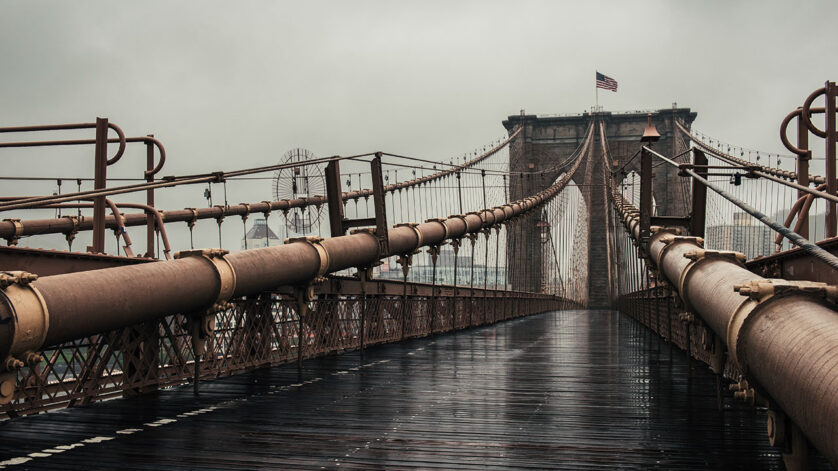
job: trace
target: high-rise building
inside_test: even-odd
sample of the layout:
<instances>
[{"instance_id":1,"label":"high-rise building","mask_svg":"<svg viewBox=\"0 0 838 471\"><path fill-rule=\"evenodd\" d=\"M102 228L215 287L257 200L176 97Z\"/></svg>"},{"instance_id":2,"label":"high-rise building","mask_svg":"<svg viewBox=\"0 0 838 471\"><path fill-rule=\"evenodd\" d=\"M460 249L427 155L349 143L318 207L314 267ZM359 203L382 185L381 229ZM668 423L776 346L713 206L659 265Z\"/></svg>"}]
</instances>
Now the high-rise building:
<instances>
[{"instance_id":1,"label":"high-rise building","mask_svg":"<svg viewBox=\"0 0 838 471\"><path fill-rule=\"evenodd\" d=\"M736 250L745 254L748 259L771 254L774 250L773 240L774 232L768 227L764 225L745 212L734 212L733 217L733 224L707 227L705 233L705 245L708 249L717 250Z\"/></svg>"}]
</instances>

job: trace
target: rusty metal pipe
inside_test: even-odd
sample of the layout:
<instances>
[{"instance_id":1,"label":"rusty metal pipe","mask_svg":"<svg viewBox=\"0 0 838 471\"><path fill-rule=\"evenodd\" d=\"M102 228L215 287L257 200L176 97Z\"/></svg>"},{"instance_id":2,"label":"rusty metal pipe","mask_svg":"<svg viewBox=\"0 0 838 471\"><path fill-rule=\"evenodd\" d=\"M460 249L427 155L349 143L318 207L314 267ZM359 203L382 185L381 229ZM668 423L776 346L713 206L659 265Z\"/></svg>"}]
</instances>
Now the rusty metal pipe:
<instances>
[{"instance_id":1,"label":"rusty metal pipe","mask_svg":"<svg viewBox=\"0 0 838 471\"><path fill-rule=\"evenodd\" d=\"M704 143L693 135L680 123L676 122L676 127L688 138L697 145L713 156L736 165L754 167L754 164L746 160L727 154ZM789 180L797 180L797 173L776 168L764 166L757 166L763 172L782 178ZM826 182L826 178L822 176L817 175L809 177L809 184L821 184Z\"/></svg>"},{"instance_id":2,"label":"rusty metal pipe","mask_svg":"<svg viewBox=\"0 0 838 471\"><path fill-rule=\"evenodd\" d=\"M179 312L187 313L212 304L218 292L219 288L215 273L209 265L194 257L179 260L43 277L31 284L43 296L49 311L49 326L44 344L49 345L102 332Z\"/></svg>"},{"instance_id":3,"label":"rusty metal pipe","mask_svg":"<svg viewBox=\"0 0 838 471\"><path fill-rule=\"evenodd\" d=\"M91 129L96 128L96 123L77 123L75 124L45 125L28 126L6 127L0 128L0 133L13 133L58 130ZM9 142L0 143L0 148L55 146L66 145L93 144L97 143L95 139L88 139L86 140L67 140L45 141ZM109 121L107 127L114 130L119 137L115 139L108 139L108 142L114 142L120 144L114 156L107 160L107 165L111 165L117 162L123 155L126 145L126 139L124 134L120 127Z\"/></svg>"},{"instance_id":4,"label":"rusty metal pipe","mask_svg":"<svg viewBox=\"0 0 838 471\"><path fill-rule=\"evenodd\" d=\"M320 241L309 239L293 241L282 246L261 248L229 254L218 250L185 252L185 257L170 261L44 277L27 284L26 288L44 299L47 322L43 325L45 340L38 348L179 312L184 313L199 311L236 296L247 296L280 286L307 283L328 273L352 267L372 266L381 256L377 239L367 231ZM389 232L391 255L409 254L421 247L440 243L448 236L447 220L438 220L411 227L397 227ZM570 172L536 196L510 205L498 214L517 216L556 195L570 181ZM479 215L453 216L450 224L474 232L485 228ZM0 338L13 339L0 345L9 355L20 355L26 352L10 350L15 339L27 333L8 330L17 323L7 323L5 328L0 328ZM26 318L35 316L10 300L2 305L2 318ZM583 160L578 158L574 168Z\"/></svg>"},{"instance_id":5,"label":"rusty metal pipe","mask_svg":"<svg viewBox=\"0 0 838 471\"><path fill-rule=\"evenodd\" d=\"M368 232L358 232L352 235L335 237L323 240L320 244L326 251L328 255L328 264L323 274L341 270L347 268L371 266L379 260L379 246L376 237L372 234Z\"/></svg>"},{"instance_id":6,"label":"rusty metal pipe","mask_svg":"<svg viewBox=\"0 0 838 471\"><path fill-rule=\"evenodd\" d=\"M787 227L791 228L792 221L794 221L796 215L800 212L804 202L812 195L800 196L794 203L789 211L783 224ZM777 251L781 250L781 245L783 238L782 234L777 234L774 240L774 244L778 246ZM797 232L796 228L794 231Z\"/></svg>"},{"instance_id":7,"label":"rusty metal pipe","mask_svg":"<svg viewBox=\"0 0 838 471\"><path fill-rule=\"evenodd\" d=\"M793 228L793 232L802 233L804 226L808 224L809 212L816 196L807 193L806 195L799 197L790 211L789 215L787 218L785 225L789 227L796 213L797 220ZM779 246L781 244L783 237L780 233L775 238L775 244ZM817 187L818 190L822 190L826 188L825 183ZM802 202L802 206L797 205Z\"/></svg>"},{"instance_id":8,"label":"rusty metal pipe","mask_svg":"<svg viewBox=\"0 0 838 471\"><path fill-rule=\"evenodd\" d=\"M144 172L144 176L148 177L157 174L162 168L166 160L166 155L164 146L160 141L150 136L134 137L125 138L124 136L120 138L111 138L107 139L107 143L118 143L122 145L135 142L150 143L157 147L160 155L158 162L155 167ZM79 139L75 140L39 141L29 142L10 142L0 143L0 148L31 147L56 146L63 145L89 145L97 143L95 139ZM118 152L112 158L108 160L108 165L112 165L121 159L122 153Z\"/></svg>"},{"instance_id":9,"label":"rusty metal pipe","mask_svg":"<svg viewBox=\"0 0 838 471\"><path fill-rule=\"evenodd\" d=\"M118 224L117 229L114 230L118 237L122 237L125 244L125 254L129 257L134 257L133 251L131 248L132 243L129 235L125 227L123 218L117 207L112 200L106 198L105 201L106 205L110 208L113 215Z\"/></svg>"},{"instance_id":10,"label":"rusty metal pipe","mask_svg":"<svg viewBox=\"0 0 838 471\"><path fill-rule=\"evenodd\" d=\"M145 204L135 203L112 202L112 200L106 199L108 206L113 210L120 207L139 209L143 209L156 220L164 247L164 255L167 260L171 260L171 248L165 227L162 213L154 207ZM126 228L129 215L123 214L116 210L113 216L106 217L106 227L116 230L121 229L123 234L127 236L127 232ZM27 221L27 224L32 224L29 229L34 231L41 227L41 222L55 221L59 221L65 225L69 224L69 230L60 232L70 232L73 228L73 220L69 217L57 218L59 219L45 220L41 221L37 220ZM43 209L72 208L93 208L93 203L61 203L42 206ZM80 220L76 227L81 227L86 223ZM45 226L54 231L55 225ZM130 238L125 242L130 246ZM134 214L135 218L142 215ZM92 225L88 220L87 225ZM119 221L117 223L117 213Z\"/></svg>"},{"instance_id":11,"label":"rusty metal pipe","mask_svg":"<svg viewBox=\"0 0 838 471\"><path fill-rule=\"evenodd\" d=\"M677 290L687 306L696 312L725 343L739 369L771 398L803 431L815 447L834 464L838 463L838 396L833 393L838 380L838 321L835 309L815 295L792 289L783 294L774 294L785 280L771 281L754 274L741 265L742 256L703 250L701 239L676 236L672 231L660 230L649 240L648 250L651 260L665 277ZM615 191L613 200L633 238L640 240L635 209ZM746 296L744 287L756 284L773 291L768 294L753 290ZM760 297L755 301L754 292Z\"/></svg>"},{"instance_id":12,"label":"rusty metal pipe","mask_svg":"<svg viewBox=\"0 0 838 471\"><path fill-rule=\"evenodd\" d=\"M807 149L802 149L794 145L788 140L787 133L787 129L792 119L796 117L802 120L801 115L804 108L800 107L789 113L782 121L780 127L780 139L784 146L790 151L796 154L807 158L811 158L811 150ZM809 108L810 113L825 113L825 108L823 107ZM805 124L805 120L803 120L803 124Z\"/></svg>"},{"instance_id":13,"label":"rusty metal pipe","mask_svg":"<svg viewBox=\"0 0 838 471\"><path fill-rule=\"evenodd\" d=\"M233 253L218 249L179 252L175 260L43 277L38 279L33 275L21 272L0 274L0 320L0 358L7 365L21 364L19 358L32 359L43 347L136 324L176 313L210 315L225 308L233 297L249 296L282 286L295 285L310 291L309 285L329 273L353 267L370 267L384 255L407 255L424 246L437 245L450 238L485 230L540 206L549 200L565 187L590 148L592 131L588 132L583 151L576 156L572 171L562 176L548 188L531 197L503 206L501 211L485 210L481 213L429 221L423 224L397 227L388 232L390 253L381 254L381 246L374 234L364 231L325 240L314 238L291 240L279 247L269 247ZM13 366L0 372L4 392L13 387L17 374ZM11 400L11 394L4 393L0 400ZM115 223L122 223L122 217L115 216ZM194 218L197 211L187 210ZM227 213L226 208L214 208Z\"/></svg>"},{"instance_id":14,"label":"rusty metal pipe","mask_svg":"<svg viewBox=\"0 0 838 471\"><path fill-rule=\"evenodd\" d=\"M740 346L739 359L749 365L749 375L759 379L760 383L804 432L816 448L822 452L834 465L838 464L838 398L836 391L838 364L838 327L835 322L836 312L823 305L795 296L789 296L769 302L763 309L748 316L748 323L739 330Z\"/></svg>"},{"instance_id":15,"label":"rusty metal pipe","mask_svg":"<svg viewBox=\"0 0 838 471\"><path fill-rule=\"evenodd\" d=\"M774 297L759 303L736 292L735 287L768 281L729 259L712 255L694 261L684 257L704 252L698 243L686 241L664 253L665 241L672 234L660 233L653 238L649 250L654 260L662 257L658 266L669 281L679 287L679 292L684 299L725 342L737 366L748 377L754 379L801 429L815 446L834 463L838 463L838 399L833 388L838 381L838 334L838 313L823 302L810 295L801 293Z\"/></svg>"},{"instance_id":16,"label":"rusty metal pipe","mask_svg":"<svg viewBox=\"0 0 838 471\"><path fill-rule=\"evenodd\" d=\"M825 191L821 191L817 188L821 188L820 184L816 189L812 189L807 186L800 185L791 181L785 180L758 170L752 172L754 174L780 184L791 187L803 192L811 194L817 197L823 198L830 201L838 202L838 196L829 193ZM823 185L825 189L827 185Z\"/></svg>"},{"instance_id":17,"label":"rusty metal pipe","mask_svg":"<svg viewBox=\"0 0 838 471\"><path fill-rule=\"evenodd\" d=\"M99 190L86 191L59 195L31 197L16 203L9 203L0 205L0 211L13 209L34 208L46 203L57 203L96 196L108 196L182 185L214 182L228 178L287 168L289 164L279 164L270 166L223 172L175 177L166 177L163 182L149 182ZM467 163L422 178L410 180L407 184L399 183L388 185L384 187L385 192L391 192L408 187L423 184L443 177L467 167L472 166L497 152L504 147L521 132L520 128L496 147ZM324 163L333 160L353 159L374 154L359 154L361 155L343 157L337 156L317 159L308 162L309 164ZM371 189L353 191L351 197L345 192L343 196L344 201L373 195ZM303 206L326 203L326 198L322 196L317 196L303 200ZM8 130L40 130L31 128L43 128L43 125L34 127L0 128L0 132L14 132ZM132 138L139 142L152 142L156 141L150 136ZM118 153L108 164L115 163L122 154ZM124 141L124 134L118 129L120 136ZM58 129L77 129L77 127L67 127ZM86 123L81 125L65 125L88 127ZM88 142L76 142L71 143L79 144ZM159 168L150 170L155 173ZM163 164L159 162L158 167Z\"/></svg>"},{"instance_id":18,"label":"rusty metal pipe","mask_svg":"<svg viewBox=\"0 0 838 471\"><path fill-rule=\"evenodd\" d=\"M146 204L136 203L117 203L117 206L140 209L144 209L147 214L151 214L155 219L164 247L164 255L167 260L171 260L171 248L164 223L162 213L152 206ZM153 258L153 254L149 253L148 256ZM123 219L123 226L124 224L124 217Z\"/></svg>"},{"instance_id":19,"label":"rusty metal pipe","mask_svg":"<svg viewBox=\"0 0 838 471\"><path fill-rule=\"evenodd\" d=\"M699 182L712 190L761 222L782 235L811 255L834 269L838 269L838 257L830 253L803 237L779 223L760 211L745 202L740 200L728 192L692 171L693 170L685 169L683 171L694 178L695 182ZM678 167L676 163L657 152L645 146L644 150L665 162L669 164ZM828 183L827 190L829 191Z\"/></svg>"},{"instance_id":20,"label":"rusty metal pipe","mask_svg":"<svg viewBox=\"0 0 838 471\"><path fill-rule=\"evenodd\" d=\"M246 250L228 254L225 258L229 261L236 273L236 284L234 293L236 297L259 293L285 285L301 284L315 278L319 271L321 260L317 249L311 244L304 242L295 242L284 245Z\"/></svg>"},{"instance_id":21,"label":"rusty metal pipe","mask_svg":"<svg viewBox=\"0 0 838 471\"><path fill-rule=\"evenodd\" d=\"M305 199L286 200L248 204L229 205L223 210L225 216L236 215L244 215L256 213L264 213L276 210L282 211L297 207L301 207L320 197L312 197ZM21 221L23 228L22 235L38 235L52 233L63 233L74 229L74 223L65 217L56 219L38 219ZM221 216L222 211L218 206L204 208L197 208L197 215L193 213L191 209L164 211L154 210L160 213L163 223L180 222L188 222L194 219L216 219ZM136 226L145 225L147 221L145 213L134 213L130 214L123 214L125 226ZM4 237L8 231L10 235L14 235L14 225L7 221L0 221L0 237ZM81 231L92 229L92 221L79 221L77 230ZM106 217L105 221L106 227L117 227L113 217ZM318 203L325 204L324 198ZM53 206L45 205L41 207L55 207Z\"/></svg>"},{"instance_id":22,"label":"rusty metal pipe","mask_svg":"<svg viewBox=\"0 0 838 471\"><path fill-rule=\"evenodd\" d=\"M519 128L500 144L494 148L464 164L421 178L384 186L384 192L392 192L439 179L474 165L499 151L520 134L522 128ZM292 200L283 206L283 202L288 200L252 204L234 205L224 214L244 215L277 209L284 210L296 207L317 206L327 203L326 197L314 196L308 198ZM25 232L20 235L31 235L62 232L73 229L72 225L63 231L53 229L57 227L66 226L68 222L45 222L41 220L27 220L23 225L25 231L38 227L45 232ZM149 142L157 146L160 153L160 160L154 168L145 172L146 178L159 172L165 162L165 149L160 141L152 136L127 138L127 142ZM342 197L344 201L372 196L372 188L343 193ZM80 198L69 198L72 194L58 201L54 199L61 195L17 198L23 200L33 201L42 200L44 204L61 202ZM168 216L166 222L193 220L193 212L187 211L176 215L171 211L165 211ZM204 183L217 177L203 177L182 182L158 183L153 188L176 186L181 183ZM139 216L126 215L126 225L141 225ZM11 229L14 235L14 225L0 223L0 237L6 237L5 232ZM200 212L197 219L216 218L215 214ZM131 190L141 191L148 188L144 184L128 186ZM73 144L89 144L89 140L69 142ZM90 230L82 225L75 230ZM31 208L44 207L40 205L26 205ZM23 128L0 128L0 133L5 129L25 129ZM74 126L65 129L76 129ZM261 207L267 203L266 208Z\"/></svg>"}]
</instances>

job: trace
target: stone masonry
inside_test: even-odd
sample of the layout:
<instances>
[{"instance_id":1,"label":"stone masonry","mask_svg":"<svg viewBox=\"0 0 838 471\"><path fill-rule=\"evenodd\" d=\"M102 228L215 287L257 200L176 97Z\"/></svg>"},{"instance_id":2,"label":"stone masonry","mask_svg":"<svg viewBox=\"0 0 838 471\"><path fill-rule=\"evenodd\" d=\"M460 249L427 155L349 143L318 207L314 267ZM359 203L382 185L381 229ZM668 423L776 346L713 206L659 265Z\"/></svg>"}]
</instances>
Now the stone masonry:
<instances>
[{"instance_id":1,"label":"stone masonry","mask_svg":"<svg viewBox=\"0 0 838 471\"><path fill-rule=\"evenodd\" d=\"M532 194L550 185L562 173L552 168L570 157L583 140L592 116L600 119L606 124L606 136L612 159L610 172L615 171L618 179L633 171L640 173L640 156L636 155L641 146L640 139L647 124L647 112L616 113L600 112L593 115L586 113L566 116L546 117L522 114L510 116L502 123L510 133L521 124L525 130L512 144L510 152L510 172L528 172L526 176L510 177L510 195L513 200ZM604 186L605 170L602 164L601 147L598 138L593 146L592 161L584 162L572 179L581 191L589 216L588 269L588 299L590 308L610 308L612 296L609 285L608 238L605 230L608 207ZM677 170L668 165L659 165L654 168L653 194L657 215L686 216L690 209L689 192L684 190L683 178L677 175ZM652 120L662 137L653 147L665 156L673 156L685 150L685 142L677 136L676 120L680 120L689 128L697 115L689 109L673 107L652 112ZM534 215L522 222L526 229L510 236L507 254L526 254L529 263L542 263L536 226L539 217ZM538 274L528 269L529 279L522 273L508 273L508 279L513 280L513 289L537 289L541 284ZM510 272L516 271L516 264L509 262Z\"/></svg>"}]
</instances>

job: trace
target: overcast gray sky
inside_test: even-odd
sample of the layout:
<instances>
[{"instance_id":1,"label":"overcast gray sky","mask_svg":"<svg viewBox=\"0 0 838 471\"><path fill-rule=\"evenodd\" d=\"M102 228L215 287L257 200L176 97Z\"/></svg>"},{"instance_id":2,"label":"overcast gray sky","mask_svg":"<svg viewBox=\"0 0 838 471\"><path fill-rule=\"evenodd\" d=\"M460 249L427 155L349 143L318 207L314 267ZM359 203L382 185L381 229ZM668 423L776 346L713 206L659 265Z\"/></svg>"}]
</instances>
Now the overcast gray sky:
<instances>
[{"instance_id":1,"label":"overcast gray sky","mask_svg":"<svg viewBox=\"0 0 838 471\"><path fill-rule=\"evenodd\" d=\"M566 1L470 2L431 1L237 2L106 1L54 2L5 0L0 7L0 55L3 61L0 92L0 125L91 121L97 116L109 117L131 135L154 133L165 143L170 157L164 175L274 164L289 147L306 147L320 156L382 150L432 158L460 155L503 134L501 120L523 108L529 113L581 112L594 101L594 73L597 69L619 81L619 93L600 92L600 104L610 111L669 107L675 101L698 112L695 128L728 142L776 152L782 149L777 136L780 120L825 80L838 78L835 1L765 2ZM5 159L4 175L91 174L93 165L86 157L41 159L35 151L3 151L28 158ZM271 185L265 181L234 197L237 201L269 199ZM132 176L139 174L141 158L135 157L112 172ZM178 199L171 204L181 207L191 204ZM31 188L6 187L19 192Z\"/></svg>"}]
</instances>

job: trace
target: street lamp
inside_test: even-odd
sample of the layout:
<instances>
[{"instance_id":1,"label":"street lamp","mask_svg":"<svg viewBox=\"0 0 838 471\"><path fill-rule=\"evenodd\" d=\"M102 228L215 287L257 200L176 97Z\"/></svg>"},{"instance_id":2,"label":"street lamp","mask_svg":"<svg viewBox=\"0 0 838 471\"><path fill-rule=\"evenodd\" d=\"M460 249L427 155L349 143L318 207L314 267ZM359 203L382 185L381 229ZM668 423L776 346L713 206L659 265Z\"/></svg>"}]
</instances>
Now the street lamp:
<instances>
[{"instance_id":1,"label":"street lamp","mask_svg":"<svg viewBox=\"0 0 838 471\"><path fill-rule=\"evenodd\" d=\"M541 243L543 244L547 243L550 238L550 229L551 227L548 221L544 220L539 220L536 225L540 236Z\"/></svg>"},{"instance_id":2,"label":"street lamp","mask_svg":"<svg viewBox=\"0 0 838 471\"><path fill-rule=\"evenodd\" d=\"M656 142L660 139L660 135L655 126L652 122L652 115L650 112L647 116L648 122L643 134L641 138L641 142L648 143L651 147L651 143Z\"/></svg>"}]
</instances>

